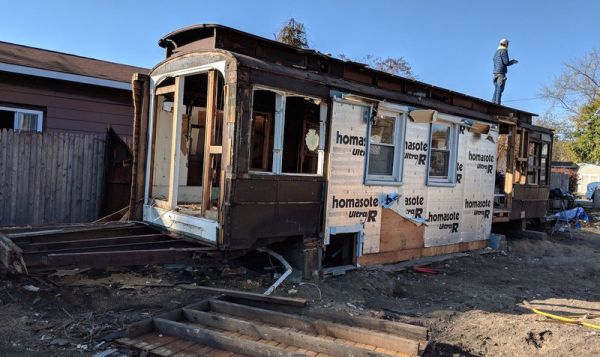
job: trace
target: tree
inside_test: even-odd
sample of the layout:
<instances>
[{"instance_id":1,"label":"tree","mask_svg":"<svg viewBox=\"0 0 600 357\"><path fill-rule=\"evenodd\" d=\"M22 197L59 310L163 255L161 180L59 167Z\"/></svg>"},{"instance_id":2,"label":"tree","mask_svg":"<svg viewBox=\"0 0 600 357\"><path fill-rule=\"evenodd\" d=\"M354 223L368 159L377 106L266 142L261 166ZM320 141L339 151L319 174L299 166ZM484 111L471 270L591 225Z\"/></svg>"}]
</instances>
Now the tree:
<instances>
[{"instance_id":1,"label":"tree","mask_svg":"<svg viewBox=\"0 0 600 357\"><path fill-rule=\"evenodd\" d=\"M553 83L544 87L539 94L551 102L549 117L537 121L543 125L555 129L555 138L553 159L563 161L594 162L600 162L600 118L596 113L600 105L600 52L597 48L592 50L580 58L565 64L562 73L554 79Z\"/></svg>"},{"instance_id":2,"label":"tree","mask_svg":"<svg viewBox=\"0 0 600 357\"><path fill-rule=\"evenodd\" d=\"M579 115L576 121L576 128L573 135L575 139L572 145L573 151L580 161L590 163L600 164L600 97L591 103L582 107Z\"/></svg>"},{"instance_id":3,"label":"tree","mask_svg":"<svg viewBox=\"0 0 600 357\"><path fill-rule=\"evenodd\" d=\"M564 69L561 75L555 78L552 84L543 88L541 92L541 96L550 100L553 107L557 106L571 115L578 115L582 106L592 103L600 97L600 51L594 48L588 53L578 59L565 64Z\"/></svg>"},{"instance_id":4,"label":"tree","mask_svg":"<svg viewBox=\"0 0 600 357\"><path fill-rule=\"evenodd\" d=\"M293 18L291 18L287 21L286 21L279 31L276 36L276 40L283 43L296 47L301 48L308 48L308 43L307 39L306 30L304 24L300 22Z\"/></svg>"},{"instance_id":5,"label":"tree","mask_svg":"<svg viewBox=\"0 0 600 357\"><path fill-rule=\"evenodd\" d=\"M372 68L377 70L404 77L414 79L416 78L409 63L403 56L382 58L371 55L367 55L360 59L353 59L343 54L341 54L336 57L346 61L350 60L356 62L363 63Z\"/></svg>"},{"instance_id":6,"label":"tree","mask_svg":"<svg viewBox=\"0 0 600 357\"><path fill-rule=\"evenodd\" d=\"M371 55L367 55L361 59L355 60L341 54L337 58L363 63L374 69L401 76L408 78L415 79L412 68L408 62L404 57L389 57L383 58ZM294 18L290 18L283 25L275 37L277 41L299 48L308 48L306 29L303 23Z\"/></svg>"},{"instance_id":7,"label":"tree","mask_svg":"<svg viewBox=\"0 0 600 357\"><path fill-rule=\"evenodd\" d=\"M535 125L545 127L554 130L554 138L551 161L560 161L564 162L571 161L578 161L577 156L573 150L573 144L574 140L573 136L574 132L572 125L568 125L570 122L558 119L556 115L550 112L549 112L541 117L535 119Z\"/></svg>"},{"instance_id":8,"label":"tree","mask_svg":"<svg viewBox=\"0 0 600 357\"><path fill-rule=\"evenodd\" d=\"M364 59L364 62L374 69L389 73L395 75L401 76L414 79L415 77L412 71L412 68L408 62L404 57L395 57L397 58L389 57L385 58L375 57L371 55L367 55Z\"/></svg>"}]
</instances>

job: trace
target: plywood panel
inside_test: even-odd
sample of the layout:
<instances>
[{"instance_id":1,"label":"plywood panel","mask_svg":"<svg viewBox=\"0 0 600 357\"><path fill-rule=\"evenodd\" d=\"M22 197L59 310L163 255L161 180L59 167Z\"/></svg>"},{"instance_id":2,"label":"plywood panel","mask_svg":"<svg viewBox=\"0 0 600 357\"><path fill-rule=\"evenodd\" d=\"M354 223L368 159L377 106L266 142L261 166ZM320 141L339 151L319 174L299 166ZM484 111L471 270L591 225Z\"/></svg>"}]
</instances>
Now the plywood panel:
<instances>
[{"instance_id":1,"label":"plywood panel","mask_svg":"<svg viewBox=\"0 0 600 357\"><path fill-rule=\"evenodd\" d=\"M392 210L384 208L382 210L380 240L380 252L385 252L408 249L421 248L424 246L424 225L418 226L412 222L404 218Z\"/></svg>"},{"instance_id":2,"label":"plywood panel","mask_svg":"<svg viewBox=\"0 0 600 357\"><path fill-rule=\"evenodd\" d=\"M364 233L363 254L384 253L383 258L360 258L367 261L374 259L390 261L422 255L413 249L424 247L446 246L460 243L485 240L490 235L494 191L497 131L493 130L488 134L471 133L463 124L455 124L458 131L458 147L455 185L440 187L426 184L428 165L430 124L409 122L406 126L403 161L403 181L401 186L376 186L364 184L365 156L366 145L352 145L351 139L345 144L338 138L346 136L359 138L353 142L359 143L361 138L366 141L368 117L368 107L336 101L333 107L330 135L330 164L326 212L325 243L328 244L328 233L334 227L361 227ZM393 216L381 210L381 203L390 192L396 192L402 197L390 207L397 216L405 215L427 220L421 239L415 232L414 225L388 221ZM359 205L359 209L353 206L350 200ZM371 210L373 219L368 219ZM339 205L343 200L346 207ZM360 202L367 202L366 206Z\"/></svg>"}]
</instances>

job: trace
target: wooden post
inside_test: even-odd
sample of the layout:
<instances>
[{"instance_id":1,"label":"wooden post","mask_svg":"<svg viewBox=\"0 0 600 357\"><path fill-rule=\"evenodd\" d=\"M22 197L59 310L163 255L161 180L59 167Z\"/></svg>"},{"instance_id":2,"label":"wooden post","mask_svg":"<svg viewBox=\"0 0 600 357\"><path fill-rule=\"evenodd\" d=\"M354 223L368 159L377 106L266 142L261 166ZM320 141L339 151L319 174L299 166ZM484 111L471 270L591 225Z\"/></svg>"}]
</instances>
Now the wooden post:
<instances>
[{"instance_id":1,"label":"wooden post","mask_svg":"<svg viewBox=\"0 0 600 357\"><path fill-rule=\"evenodd\" d=\"M513 187L515 179L515 150L517 130L516 129L516 125L511 125L509 131L509 135L507 145L507 171L505 177L504 187L505 199L505 208L510 211L512 207L512 199Z\"/></svg>"},{"instance_id":2,"label":"wooden post","mask_svg":"<svg viewBox=\"0 0 600 357\"><path fill-rule=\"evenodd\" d=\"M174 97L174 103L172 127L171 158L169 186L168 205L171 210L177 208L177 203L179 180L180 150L181 137L184 89L184 77L179 76L175 78L175 85L176 89Z\"/></svg>"},{"instance_id":3,"label":"wooden post","mask_svg":"<svg viewBox=\"0 0 600 357\"><path fill-rule=\"evenodd\" d=\"M207 210L210 209L210 201L212 182L211 147L214 141L213 124L216 119L217 113L217 96L218 74L217 70L209 70L208 75L207 104L206 112L205 129L204 160L203 161L203 173L202 188L203 192L202 199L202 207L201 212L203 216Z\"/></svg>"}]
</instances>

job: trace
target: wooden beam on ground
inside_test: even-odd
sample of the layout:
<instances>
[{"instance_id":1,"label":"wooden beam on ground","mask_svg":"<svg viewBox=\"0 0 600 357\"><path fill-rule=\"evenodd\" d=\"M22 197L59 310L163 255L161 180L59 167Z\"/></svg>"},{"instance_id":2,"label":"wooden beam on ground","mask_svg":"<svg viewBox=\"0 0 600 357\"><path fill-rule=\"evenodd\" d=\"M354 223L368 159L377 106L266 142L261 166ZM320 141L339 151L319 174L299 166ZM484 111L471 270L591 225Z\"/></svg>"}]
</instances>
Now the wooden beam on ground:
<instances>
[{"instance_id":1,"label":"wooden beam on ground","mask_svg":"<svg viewBox=\"0 0 600 357\"><path fill-rule=\"evenodd\" d=\"M293 352L264 343L237 338L220 332L201 328L174 321L156 317L153 321L154 326L158 332L167 335L175 336L179 338L195 341L215 348L229 351L246 355L260 357L264 356L283 357L293 357L308 356L308 355L296 352Z\"/></svg>"},{"instance_id":2,"label":"wooden beam on ground","mask_svg":"<svg viewBox=\"0 0 600 357\"><path fill-rule=\"evenodd\" d=\"M311 312L302 316L325 320L329 320L336 323L377 331L388 333L420 341L427 341L428 337L428 329L425 327L404 323L396 321L391 321L361 316L351 316L347 314L319 312ZM425 344L420 344L420 348L424 349Z\"/></svg>"},{"instance_id":3,"label":"wooden beam on ground","mask_svg":"<svg viewBox=\"0 0 600 357\"><path fill-rule=\"evenodd\" d=\"M332 337L394 350L416 356L420 349L420 341L415 340L385 333L377 332L362 328L358 328L308 317L295 315L284 313L216 300L210 300L211 311L242 317L276 325L293 328L309 332L313 332ZM396 335L402 331L397 331Z\"/></svg>"},{"instance_id":4,"label":"wooden beam on ground","mask_svg":"<svg viewBox=\"0 0 600 357\"><path fill-rule=\"evenodd\" d=\"M137 235L123 236L119 236L103 238L94 238L90 239L57 241L29 243L23 244L22 245L26 252L30 253L61 249L67 249L91 247L105 246L122 244L154 242L163 241L166 239L174 240L167 235L160 233L155 234Z\"/></svg>"},{"instance_id":5,"label":"wooden beam on ground","mask_svg":"<svg viewBox=\"0 0 600 357\"><path fill-rule=\"evenodd\" d=\"M137 322L132 324L127 327L126 333L128 338L134 338L153 331L154 329L153 319L158 318L169 320L178 320L183 317L183 313L182 309L177 309L175 310L169 311Z\"/></svg>"},{"instance_id":6,"label":"wooden beam on ground","mask_svg":"<svg viewBox=\"0 0 600 357\"><path fill-rule=\"evenodd\" d=\"M255 321L246 321L241 319L229 317L208 312L205 312L184 308L183 313L188 320L213 328L240 333L240 334L266 340L270 340L316 352L324 353L335 356L345 356L364 357L387 356L387 354L379 353L373 351L355 347L346 343L339 341L333 341L325 338L313 336L293 331L260 324Z\"/></svg>"},{"instance_id":7,"label":"wooden beam on ground","mask_svg":"<svg viewBox=\"0 0 600 357\"><path fill-rule=\"evenodd\" d=\"M249 300L262 302L281 305L287 305L300 307L304 307L307 303L307 299L271 296L260 294L242 291L218 288L185 284L180 284L178 287L190 290L196 290L211 293L220 294L232 297Z\"/></svg>"},{"instance_id":8,"label":"wooden beam on ground","mask_svg":"<svg viewBox=\"0 0 600 357\"><path fill-rule=\"evenodd\" d=\"M0 233L0 261L9 272L18 274L27 273L27 268L23 260L21 248L16 245L12 240L2 233Z\"/></svg>"},{"instance_id":9,"label":"wooden beam on ground","mask_svg":"<svg viewBox=\"0 0 600 357\"><path fill-rule=\"evenodd\" d=\"M14 242L19 244L23 243L46 242L57 240L56 236L60 236L60 240L68 240L85 239L123 235L125 231L127 233L144 230L148 230L148 227L139 224L131 223L114 223L116 224L96 225L88 227L84 227L73 229L48 229L29 232L13 233L9 233L7 234Z\"/></svg>"},{"instance_id":10,"label":"wooden beam on ground","mask_svg":"<svg viewBox=\"0 0 600 357\"><path fill-rule=\"evenodd\" d=\"M93 223L104 223L112 221L119 221L129 210L130 208L131 207L127 206L115 212L109 214L92 222Z\"/></svg>"},{"instance_id":11,"label":"wooden beam on ground","mask_svg":"<svg viewBox=\"0 0 600 357\"><path fill-rule=\"evenodd\" d=\"M135 250L115 251L110 251L73 253L49 254L44 260L43 266L52 267L69 266L88 267L127 266L138 265L178 263L187 264L194 262L194 255L209 250L213 250L213 248L166 248L162 249Z\"/></svg>"}]
</instances>

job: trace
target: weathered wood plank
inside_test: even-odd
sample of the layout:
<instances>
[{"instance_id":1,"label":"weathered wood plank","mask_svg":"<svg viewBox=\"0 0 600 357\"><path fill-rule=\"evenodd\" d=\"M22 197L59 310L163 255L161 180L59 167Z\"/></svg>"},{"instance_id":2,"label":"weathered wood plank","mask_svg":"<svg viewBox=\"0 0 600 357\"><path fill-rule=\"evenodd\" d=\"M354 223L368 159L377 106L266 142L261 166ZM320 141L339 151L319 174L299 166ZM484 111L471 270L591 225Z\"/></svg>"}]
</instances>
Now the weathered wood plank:
<instances>
[{"instance_id":1,"label":"weathered wood plank","mask_svg":"<svg viewBox=\"0 0 600 357\"><path fill-rule=\"evenodd\" d=\"M77 134L61 132L48 132L42 133L22 132L16 133L11 130L0 130L0 225L29 224L46 224L89 221L96 219L99 212L104 158L104 141L95 134Z\"/></svg>"},{"instance_id":2,"label":"weathered wood plank","mask_svg":"<svg viewBox=\"0 0 600 357\"><path fill-rule=\"evenodd\" d=\"M236 318L229 317L213 313L194 310L184 308L184 314L188 320L207 326L261 338L286 345L285 349L290 346L294 346L318 352L339 356L372 357L375 356L387 356L384 354L374 353L370 351L352 346L348 344L330 340L321 337L313 336L301 333L261 324Z\"/></svg>"},{"instance_id":3,"label":"weathered wood plank","mask_svg":"<svg viewBox=\"0 0 600 357\"><path fill-rule=\"evenodd\" d=\"M307 299L271 296L260 294L242 291L203 286L191 285L185 285L183 283L180 287L191 290L197 290L207 292L209 293L222 294L232 297L255 301L265 302L273 304L296 306L301 307L306 306L307 302L306 300Z\"/></svg>"},{"instance_id":4,"label":"weathered wood plank","mask_svg":"<svg viewBox=\"0 0 600 357\"><path fill-rule=\"evenodd\" d=\"M159 318L155 318L153 321L155 328L161 333L195 341L215 348L258 357L268 356L293 357L308 356L297 352L292 352L276 347L270 346L264 343L250 341L228 336L223 333L211 330L199 328L182 323Z\"/></svg>"},{"instance_id":5,"label":"weathered wood plank","mask_svg":"<svg viewBox=\"0 0 600 357\"><path fill-rule=\"evenodd\" d=\"M0 262L9 272L16 273L26 273L27 269L23 260L22 255L22 250L4 234L0 232Z\"/></svg>"},{"instance_id":6,"label":"weathered wood plank","mask_svg":"<svg viewBox=\"0 0 600 357\"><path fill-rule=\"evenodd\" d=\"M11 136L15 139L16 143L13 145L12 152L12 165L10 173L11 178L10 190L11 188L10 206L9 210L10 214L10 218L9 223L13 225L16 221L17 205L17 197L18 179L19 159L20 151L22 147L22 140L17 140L17 134L11 131Z\"/></svg>"},{"instance_id":7,"label":"weathered wood plank","mask_svg":"<svg viewBox=\"0 0 600 357\"><path fill-rule=\"evenodd\" d=\"M411 354L415 354L419 351L420 345L419 340L397 336L405 332L401 329L391 334L378 332L363 328L359 328L341 324L299 315L295 315L217 300L210 300L210 306L212 311L228 314L254 320L297 329L309 332L316 332L322 335L348 340L365 344L389 348L397 351Z\"/></svg>"},{"instance_id":8,"label":"weathered wood plank","mask_svg":"<svg viewBox=\"0 0 600 357\"><path fill-rule=\"evenodd\" d=\"M5 221L7 211L5 207L8 195L7 190L6 180L8 168L8 162L7 158L8 148L7 130L3 129L0 129L0 224Z\"/></svg>"}]
</instances>

